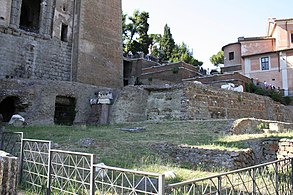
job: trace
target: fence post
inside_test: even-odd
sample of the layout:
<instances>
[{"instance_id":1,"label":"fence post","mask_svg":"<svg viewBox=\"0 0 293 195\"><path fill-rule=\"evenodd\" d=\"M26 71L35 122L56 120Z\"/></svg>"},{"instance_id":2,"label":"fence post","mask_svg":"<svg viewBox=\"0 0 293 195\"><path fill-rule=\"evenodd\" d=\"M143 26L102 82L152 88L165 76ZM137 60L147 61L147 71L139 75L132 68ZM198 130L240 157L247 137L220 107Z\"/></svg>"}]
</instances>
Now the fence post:
<instances>
[{"instance_id":1,"label":"fence post","mask_svg":"<svg viewBox=\"0 0 293 195\"><path fill-rule=\"evenodd\" d=\"M165 195L165 186L166 188L165 183L165 176L166 175L162 174L159 176L158 187L158 195Z\"/></svg>"},{"instance_id":2,"label":"fence post","mask_svg":"<svg viewBox=\"0 0 293 195\"><path fill-rule=\"evenodd\" d=\"M49 149L48 156L49 154L48 159L48 168L47 183L47 195L50 195L51 193L51 185L52 177L51 179L52 175L51 173L52 171L52 165L51 167L52 161L52 153L51 146L51 142L49 142Z\"/></svg>"},{"instance_id":3,"label":"fence post","mask_svg":"<svg viewBox=\"0 0 293 195\"><path fill-rule=\"evenodd\" d=\"M255 168L253 168L252 170L251 168L252 176L252 195L255 195L256 193L256 183L255 172Z\"/></svg>"},{"instance_id":4,"label":"fence post","mask_svg":"<svg viewBox=\"0 0 293 195\"><path fill-rule=\"evenodd\" d=\"M21 134L21 141L20 146L19 161L19 168L18 183L19 187L22 181L22 177L23 173L22 175L23 171L22 172L23 168L23 146L24 148L23 134Z\"/></svg>"},{"instance_id":5,"label":"fence post","mask_svg":"<svg viewBox=\"0 0 293 195\"><path fill-rule=\"evenodd\" d=\"M279 189L278 191L279 187L279 183L278 179L279 181L278 177L279 179L278 172L278 162L276 162L275 165L275 180L276 184L275 182L276 190L275 188L276 194L277 195L279 194Z\"/></svg>"},{"instance_id":6,"label":"fence post","mask_svg":"<svg viewBox=\"0 0 293 195\"><path fill-rule=\"evenodd\" d=\"M290 158L291 166L291 179L290 177L291 185L291 194L293 191L293 158Z\"/></svg>"},{"instance_id":7,"label":"fence post","mask_svg":"<svg viewBox=\"0 0 293 195\"><path fill-rule=\"evenodd\" d=\"M95 163L96 155L92 154L91 157L91 168L90 173L91 171L90 175L91 173L90 180L90 195L95 195L95 170L94 165L96 162Z\"/></svg>"},{"instance_id":8,"label":"fence post","mask_svg":"<svg viewBox=\"0 0 293 195\"><path fill-rule=\"evenodd\" d=\"M218 184L217 189L218 187L217 191L217 195L220 195L221 193L221 186L222 188L221 181L221 176L219 176L218 179Z\"/></svg>"}]
</instances>

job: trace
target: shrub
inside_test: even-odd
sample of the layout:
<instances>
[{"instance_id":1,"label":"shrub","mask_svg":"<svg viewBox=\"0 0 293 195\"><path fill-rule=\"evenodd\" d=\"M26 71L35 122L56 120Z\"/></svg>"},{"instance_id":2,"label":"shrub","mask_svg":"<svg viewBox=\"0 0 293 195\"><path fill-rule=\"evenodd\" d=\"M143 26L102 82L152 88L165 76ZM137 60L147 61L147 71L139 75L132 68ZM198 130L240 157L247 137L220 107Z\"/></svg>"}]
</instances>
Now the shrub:
<instances>
[{"instance_id":1,"label":"shrub","mask_svg":"<svg viewBox=\"0 0 293 195\"><path fill-rule=\"evenodd\" d=\"M173 73L176 74L179 72L179 67L177 66L175 67L173 67L172 70Z\"/></svg>"},{"instance_id":2,"label":"shrub","mask_svg":"<svg viewBox=\"0 0 293 195\"><path fill-rule=\"evenodd\" d=\"M273 100L281 103L285 105L289 105L291 101L291 98L289 97L285 97L278 91L270 89L266 89L266 88L259 87L252 83L248 83L247 85L246 83L246 92L254 93L260 95L271 97Z\"/></svg>"}]
</instances>

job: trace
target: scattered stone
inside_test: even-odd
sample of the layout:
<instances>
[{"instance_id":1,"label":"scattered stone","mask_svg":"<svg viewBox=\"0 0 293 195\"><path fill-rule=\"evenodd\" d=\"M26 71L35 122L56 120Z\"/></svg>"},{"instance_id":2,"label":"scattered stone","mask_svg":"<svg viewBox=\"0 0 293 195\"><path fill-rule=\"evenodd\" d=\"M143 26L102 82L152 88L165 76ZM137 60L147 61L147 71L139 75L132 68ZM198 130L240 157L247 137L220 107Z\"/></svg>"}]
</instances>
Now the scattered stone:
<instances>
[{"instance_id":1,"label":"scattered stone","mask_svg":"<svg viewBox=\"0 0 293 195\"><path fill-rule=\"evenodd\" d=\"M96 175L100 178L104 178L106 175L107 177L108 169L102 168L106 166L104 163L99 163L97 164L96 165L96 169L95 167Z\"/></svg>"},{"instance_id":2,"label":"scattered stone","mask_svg":"<svg viewBox=\"0 0 293 195\"><path fill-rule=\"evenodd\" d=\"M146 130L144 127L135 127L133 128L120 128L121 131L136 132L140 132Z\"/></svg>"},{"instance_id":3,"label":"scattered stone","mask_svg":"<svg viewBox=\"0 0 293 195\"><path fill-rule=\"evenodd\" d=\"M57 149L61 148L61 145L57 143L52 143L52 149Z\"/></svg>"},{"instance_id":4,"label":"scattered stone","mask_svg":"<svg viewBox=\"0 0 293 195\"><path fill-rule=\"evenodd\" d=\"M167 179L175 179L176 178L176 174L174 170L169 171L165 172L162 174L166 176L164 177Z\"/></svg>"},{"instance_id":5,"label":"scattered stone","mask_svg":"<svg viewBox=\"0 0 293 195\"><path fill-rule=\"evenodd\" d=\"M82 147L90 148L94 148L96 145L96 141L94 139L90 138L84 138L78 141L80 142L78 144Z\"/></svg>"}]
</instances>

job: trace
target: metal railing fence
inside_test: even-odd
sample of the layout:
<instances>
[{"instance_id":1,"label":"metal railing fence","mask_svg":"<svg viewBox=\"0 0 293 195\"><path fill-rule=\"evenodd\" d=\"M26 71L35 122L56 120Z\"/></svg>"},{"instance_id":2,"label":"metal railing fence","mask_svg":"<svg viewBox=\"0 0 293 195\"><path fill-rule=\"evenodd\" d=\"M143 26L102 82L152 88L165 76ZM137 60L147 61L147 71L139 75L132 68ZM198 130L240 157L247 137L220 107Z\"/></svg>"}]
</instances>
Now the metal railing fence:
<instances>
[{"instance_id":1,"label":"metal railing fence","mask_svg":"<svg viewBox=\"0 0 293 195\"><path fill-rule=\"evenodd\" d=\"M29 189L40 194L46 192L49 186L48 182L49 174L49 166L50 168L49 159L49 155L51 147L51 141L38 140L28 139L22 139L22 157L19 162L21 167L19 175L20 175L20 182L24 187Z\"/></svg>"},{"instance_id":2,"label":"metal railing fence","mask_svg":"<svg viewBox=\"0 0 293 195\"><path fill-rule=\"evenodd\" d=\"M112 194L116 195L125 194L132 194L134 195L139 194L160 195L164 195L165 183L165 179L164 175L156 173L145 172L119 168L96 164L94 165L95 169L95 189L98 194Z\"/></svg>"},{"instance_id":3,"label":"metal railing fence","mask_svg":"<svg viewBox=\"0 0 293 195\"><path fill-rule=\"evenodd\" d=\"M87 194L94 195L94 187L93 183L94 177L93 165L95 160L95 155L91 154L82 153L66 151L58 150L50 150L50 171L49 175L50 175L49 187L50 193L55 194Z\"/></svg>"},{"instance_id":4,"label":"metal railing fence","mask_svg":"<svg viewBox=\"0 0 293 195\"><path fill-rule=\"evenodd\" d=\"M96 155L91 154L51 149L51 141L24 139L22 133L4 133L1 137L1 149L14 152L19 158L19 178L20 184L36 194L86 194L92 195L96 194L103 195L108 195L112 194L117 195L123 194L140 195L215 195L249 194L253 195L266 194L286 195L293 194L293 175L292 171L293 163L293 159L285 159L220 174L209 177L171 184L165 184L165 175L163 174L144 172L107 166L103 164L95 164Z\"/></svg>"},{"instance_id":5,"label":"metal railing fence","mask_svg":"<svg viewBox=\"0 0 293 195\"><path fill-rule=\"evenodd\" d=\"M283 159L285 160L280 160L255 166L237 170L209 177L168 185L166 191L169 195L192 195L196 194L215 195L226 194L224 195L237 194L265 194L288 195L293 193L292 176L292 171L293 159Z\"/></svg>"}]
</instances>

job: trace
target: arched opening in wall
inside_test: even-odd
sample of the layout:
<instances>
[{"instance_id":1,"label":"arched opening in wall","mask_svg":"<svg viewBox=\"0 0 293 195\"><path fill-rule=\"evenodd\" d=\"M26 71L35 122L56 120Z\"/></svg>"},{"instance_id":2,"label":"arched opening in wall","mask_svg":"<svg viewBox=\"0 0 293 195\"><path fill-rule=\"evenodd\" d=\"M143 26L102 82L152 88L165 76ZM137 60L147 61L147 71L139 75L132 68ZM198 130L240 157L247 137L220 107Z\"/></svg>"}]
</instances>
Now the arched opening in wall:
<instances>
[{"instance_id":1,"label":"arched opening in wall","mask_svg":"<svg viewBox=\"0 0 293 195\"><path fill-rule=\"evenodd\" d=\"M3 118L3 122L9 122L10 118L11 120L12 115L20 111L17 108L17 104L19 104L19 98L14 96L9 96L11 97L7 97L0 102L0 114L2 114Z\"/></svg>"},{"instance_id":2,"label":"arched opening in wall","mask_svg":"<svg viewBox=\"0 0 293 195\"><path fill-rule=\"evenodd\" d=\"M76 103L76 99L72 97L60 96L56 96L55 106L54 123L58 125L73 125L76 113L75 111Z\"/></svg>"},{"instance_id":3,"label":"arched opening in wall","mask_svg":"<svg viewBox=\"0 0 293 195\"><path fill-rule=\"evenodd\" d=\"M19 23L20 28L27 31L39 33L40 19L40 10L41 0L22 0L21 12L20 19L20 25Z\"/></svg>"}]
</instances>

